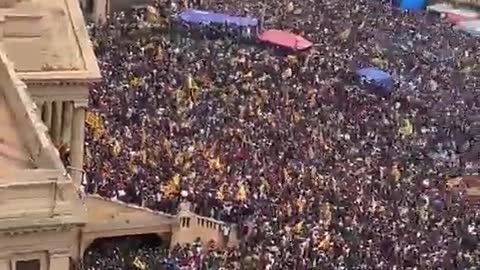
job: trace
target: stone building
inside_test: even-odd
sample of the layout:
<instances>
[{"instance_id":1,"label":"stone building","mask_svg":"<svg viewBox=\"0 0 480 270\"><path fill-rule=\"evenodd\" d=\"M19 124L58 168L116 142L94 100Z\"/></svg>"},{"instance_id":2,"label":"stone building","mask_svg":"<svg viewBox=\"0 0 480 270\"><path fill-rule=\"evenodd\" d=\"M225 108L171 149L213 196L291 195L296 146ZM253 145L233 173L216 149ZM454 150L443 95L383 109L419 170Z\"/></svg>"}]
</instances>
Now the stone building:
<instances>
[{"instance_id":1,"label":"stone building","mask_svg":"<svg viewBox=\"0 0 480 270\"><path fill-rule=\"evenodd\" d=\"M136 6L146 5L150 5L154 3L154 0L79 0L81 7L84 12L85 16L89 19L94 22L100 23L105 21L106 17L112 12L127 10L131 7Z\"/></svg>"},{"instance_id":2,"label":"stone building","mask_svg":"<svg viewBox=\"0 0 480 270\"><path fill-rule=\"evenodd\" d=\"M193 242L199 235L205 242L213 239L220 245L235 245L238 241L233 230L229 238L223 237L222 231L227 224L192 214L185 204L177 216L161 213L91 195L82 194L79 189L84 157L84 135L85 115L88 104L88 85L101 77L84 23L78 0L0 0L0 270L68 270L71 264L80 258L91 243L100 238L151 233L158 235L172 244ZM65 144L70 148L72 166L65 169L56 146Z\"/></svg>"}]
</instances>

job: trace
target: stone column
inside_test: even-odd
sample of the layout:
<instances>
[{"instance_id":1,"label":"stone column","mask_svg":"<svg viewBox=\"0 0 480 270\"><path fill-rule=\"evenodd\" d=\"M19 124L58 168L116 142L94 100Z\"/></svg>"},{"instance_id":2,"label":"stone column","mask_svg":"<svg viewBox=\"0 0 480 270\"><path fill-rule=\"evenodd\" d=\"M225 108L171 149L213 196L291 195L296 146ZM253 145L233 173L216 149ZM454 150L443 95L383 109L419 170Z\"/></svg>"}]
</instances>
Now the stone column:
<instances>
[{"instance_id":1,"label":"stone column","mask_svg":"<svg viewBox=\"0 0 480 270\"><path fill-rule=\"evenodd\" d=\"M49 268L49 270L66 270L70 269L70 260L69 256L68 251L63 251L65 252L58 252L50 253Z\"/></svg>"},{"instance_id":2,"label":"stone column","mask_svg":"<svg viewBox=\"0 0 480 270\"><path fill-rule=\"evenodd\" d=\"M51 129L52 113L52 102L48 101L45 101L42 107L42 119L45 125L46 125L49 131Z\"/></svg>"},{"instance_id":3,"label":"stone column","mask_svg":"<svg viewBox=\"0 0 480 270\"><path fill-rule=\"evenodd\" d=\"M11 270L11 261L8 259L4 258L0 258L0 270Z\"/></svg>"},{"instance_id":4,"label":"stone column","mask_svg":"<svg viewBox=\"0 0 480 270\"><path fill-rule=\"evenodd\" d=\"M61 131L62 143L64 143L70 146L71 136L72 123L73 113L73 102L71 101L67 101L63 102L63 115Z\"/></svg>"},{"instance_id":5,"label":"stone column","mask_svg":"<svg viewBox=\"0 0 480 270\"><path fill-rule=\"evenodd\" d=\"M52 119L51 130L50 134L52 139L55 144L60 145L61 143L62 120L63 105L62 102L58 101L54 101L53 103L52 110Z\"/></svg>"},{"instance_id":6,"label":"stone column","mask_svg":"<svg viewBox=\"0 0 480 270\"><path fill-rule=\"evenodd\" d=\"M71 167L72 165L71 173L73 180L78 184L80 184L82 179L82 175L81 171L83 168L84 153L85 123L85 114L86 108L82 107L75 107L74 110L72 125L70 153L71 157Z\"/></svg>"},{"instance_id":7,"label":"stone column","mask_svg":"<svg viewBox=\"0 0 480 270\"><path fill-rule=\"evenodd\" d=\"M93 7L93 18L95 22L100 23L104 23L106 20L107 13L110 11L108 10L109 4L109 0L94 0Z\"/></svg>"}]
</instances>

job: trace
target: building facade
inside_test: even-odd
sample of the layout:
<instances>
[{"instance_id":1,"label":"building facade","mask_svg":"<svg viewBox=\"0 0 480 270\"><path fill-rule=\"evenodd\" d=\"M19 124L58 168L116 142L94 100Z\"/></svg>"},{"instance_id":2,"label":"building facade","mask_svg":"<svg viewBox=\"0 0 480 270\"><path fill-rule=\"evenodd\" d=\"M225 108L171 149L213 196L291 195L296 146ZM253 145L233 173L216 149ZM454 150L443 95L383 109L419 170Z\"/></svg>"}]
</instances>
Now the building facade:
<instances>
[{"instance_id":1,"label":"building facade","mask_svg":"<svg viewBox=\"0 0 480 270\"><path fill-rule=\"evenodd\" d=\"M113 12L117 12L127 10L132 6L149 5L154 4L155 0L79 0L83 11L88 20L98 23L105 22L107 16Z\"/></svg>"},{"instance_id":2,"label":"building facade","mask_svg":"<svg viewBox=\"0 0 480 270\"><path fill-rule=\"evenodd\" d=\"M177 216L152 211L139 207L84 194L80 191L84 154L84 139L85 117L88 104L89 85L101 77L81 12L79 2L75 0L0 0L0 203L0 270L65 270L82 257L84 252L96 239L128 235L155 234L170 241L171 245L193 242L199 235L204 242L214 240L220 245L233 245L238 243L233 232L230 237L224 237L222 233L229 225L215 220L194 215L185 204ZM71 166L66 168L60 158L59 145L66 145L70 150Z\"/></svg>"}]
</instances>

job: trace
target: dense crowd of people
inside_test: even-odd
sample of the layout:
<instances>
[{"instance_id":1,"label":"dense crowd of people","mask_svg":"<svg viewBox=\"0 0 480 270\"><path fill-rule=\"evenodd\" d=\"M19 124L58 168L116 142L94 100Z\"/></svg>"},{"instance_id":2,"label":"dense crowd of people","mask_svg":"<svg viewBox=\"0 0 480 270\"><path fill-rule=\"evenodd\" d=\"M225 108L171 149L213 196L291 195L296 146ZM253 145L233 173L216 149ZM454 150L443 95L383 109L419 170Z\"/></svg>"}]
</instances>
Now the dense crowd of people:
<instances>
[{"instance_id":1,"label":"dense crowd of people","mask_svg":"<svg viewBox=\"0 0 480 270\"><path fill-rule=\"evenodd\" d=\"M154 24L145 22L145 11L115 14L105 25L90 27L103 79L92 87L88 125L85 191L174 214L180 201L189 200L198 214L238 224L242 230L244 240L238 249L199 252L194 244L167 252L156 248L140 249L125 257L91 251L84 263L86 269L128 269L135 258L142 257L139 268L158 269L474 269L480 265L479 229L480 213L460 192L447 192L448 179L470 173L479 156L475 127L479 112L480 60L479 39L454 30L434 15L421 12L406 12L390 7L390 1L242 1L226 0L222 1L201 1L202 9L261 18L264 27L290 30L312 41L315 47L305 52L288 52L253 42L245 42L230 34L215 40L175 31L172 18L186 3L158 2L160 18ZM391 73L397 84L389 96L375 95L355 82L355 69L374 66Z\"/></svg>"}]
</instances>

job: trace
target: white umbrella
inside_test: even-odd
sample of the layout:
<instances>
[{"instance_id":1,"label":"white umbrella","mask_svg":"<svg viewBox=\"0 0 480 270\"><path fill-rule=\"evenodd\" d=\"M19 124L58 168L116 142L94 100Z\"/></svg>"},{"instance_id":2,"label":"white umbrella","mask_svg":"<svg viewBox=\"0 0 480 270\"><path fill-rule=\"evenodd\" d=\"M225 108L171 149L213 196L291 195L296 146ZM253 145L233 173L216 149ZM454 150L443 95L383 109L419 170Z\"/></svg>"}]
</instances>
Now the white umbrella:
<instances>
[{"instance_id":1,"label":"white umbrella","mask_svg":"<svg viewBox=\"0 0 480 270\"><path fill-rule=\"evenodd\" d=\"M456 27L456 28L467 32L471 34L476 36L480 36L480 20L473 20L469 21L464 21L459 23Z\"/></svg>"}]
</instances>

